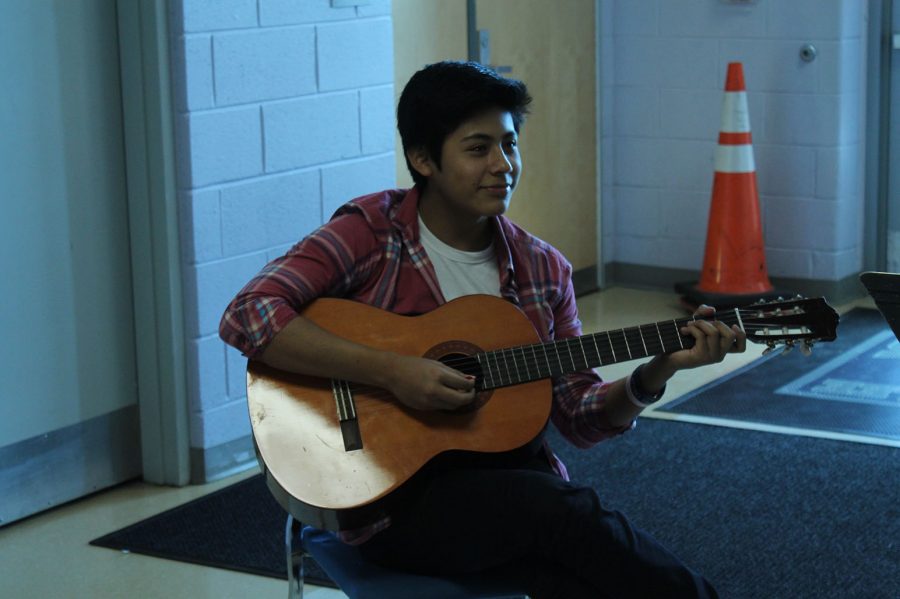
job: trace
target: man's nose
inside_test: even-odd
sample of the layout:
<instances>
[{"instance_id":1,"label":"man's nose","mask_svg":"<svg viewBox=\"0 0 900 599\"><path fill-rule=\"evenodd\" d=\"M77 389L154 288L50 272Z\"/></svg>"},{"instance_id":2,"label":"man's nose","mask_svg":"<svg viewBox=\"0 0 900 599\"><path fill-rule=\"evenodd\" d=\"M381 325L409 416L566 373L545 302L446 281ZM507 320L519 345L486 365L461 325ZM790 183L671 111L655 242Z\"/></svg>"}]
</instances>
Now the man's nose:
<instances>
[{"instance_id":1,"label":"man's nose","mask_svg":"<svg viewBox=\"0 0 900 599\"><path fill-rule=\"evenodd\" d=\"M513 167L509 158L503 150L503 148L497 147L492 153L491 167L493 172L503 173L511 171Z\"/></svg>"}]
</instances>

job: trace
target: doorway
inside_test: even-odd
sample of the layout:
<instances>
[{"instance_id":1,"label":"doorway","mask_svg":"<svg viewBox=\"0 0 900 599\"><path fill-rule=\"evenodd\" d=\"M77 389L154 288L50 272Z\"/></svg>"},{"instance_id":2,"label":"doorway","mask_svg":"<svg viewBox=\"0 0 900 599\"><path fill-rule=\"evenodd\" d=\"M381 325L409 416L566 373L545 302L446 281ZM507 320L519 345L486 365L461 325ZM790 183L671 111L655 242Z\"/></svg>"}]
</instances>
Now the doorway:
<instances>
[{"instance_id":1,"label":"doorway","mask_svg":"<svg viewBox=\"0 0 900 599\"><path fill-rule=\"evenodd\" d=\"M599 282L598 209L597 162L595 1L575 0L552 2L539 0L393 0L395 62L395 101L409 77L424 65L441 60L465 60L469 57L467 20L474 13L476 30L487 33L490 40L489 63L507 76L525 81L534 100L519 143L524 165L522 178L507 215L522 227L558 248L573 264L576 293L594 290ZM398 138L396 147L398 184L403 188L411 184Z\"/></svg>"},{"instance_id":2,"label":"doorway","mask_svg":"<svg viewBox=\"0 0 900 599\"><path fill-rule=\"evenodd\" d=\"M885 21L890 24L890 28L883 28L883 35L888 39L882 39L883 45L889 48L883 58L888 63L882 71L888 73L888 81L881 83L888 88L888 99L882 117L888 124L888 137L886 151L886 156L881 157L880 163L882 168L886 169L886 176L881 178L887 181L887 191L884 198L886 206L886 270L890 272L900 272L900 0L885 0L887 8L884 14Z\"/></svg>"},{"instance_id":3,"label":"doorway","mask_svg":"<svg viewBox=\"0 0 900 599\"><path fill-rule=\"evenodd\" d=\"M0 259L4 304L0 322L7 339L0 347L4 371L0 378L0 488L5 489L0 507L0 525L140 475L141 461L128 209L119 64L116 0L58 0L50 2L7 2L0 28L0 77L6 89L0 100L0 169L2 173L4 217L0 222Z\"/></svg>"}]
</instances>

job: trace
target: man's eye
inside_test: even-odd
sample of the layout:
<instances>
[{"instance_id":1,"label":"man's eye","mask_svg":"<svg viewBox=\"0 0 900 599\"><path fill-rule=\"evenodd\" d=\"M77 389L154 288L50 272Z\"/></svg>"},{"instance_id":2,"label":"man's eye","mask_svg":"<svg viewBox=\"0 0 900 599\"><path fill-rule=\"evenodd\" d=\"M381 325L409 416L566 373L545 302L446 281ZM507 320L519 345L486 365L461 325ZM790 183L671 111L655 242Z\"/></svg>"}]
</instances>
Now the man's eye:
<instances>
[{"instance_id":1,"label":"man's eye","mask_svg":"<svg viewBox=\"0 0 900 599\"><path fill-rule=\"evenodd\" d=\"M481 152L485 151L485 146L483 145L478 145L469 148L469 151L476 152Z\"/></svg>"}]
</instances>

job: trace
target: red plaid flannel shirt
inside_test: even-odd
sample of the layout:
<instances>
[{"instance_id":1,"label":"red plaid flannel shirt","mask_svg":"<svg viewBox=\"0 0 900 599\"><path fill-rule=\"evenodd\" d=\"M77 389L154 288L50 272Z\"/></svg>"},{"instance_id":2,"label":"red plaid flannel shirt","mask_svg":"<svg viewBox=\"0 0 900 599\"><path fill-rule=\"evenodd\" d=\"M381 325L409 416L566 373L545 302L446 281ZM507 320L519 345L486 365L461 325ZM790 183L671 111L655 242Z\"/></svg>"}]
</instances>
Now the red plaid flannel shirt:
<instances>
[{"instance_id":1,"label":"red plaid flannel shirt","mask_svg":"<svg viewBox=\"0 0 900 599\"><path fill-rule=\"evenodd\" d=\"M301 307L321 296L348 298L400 314L422 314L445 303L432 264L419 240L417 216L418 188L410 190L391 190L357 198L341 207L329 222L295 245L286 255L271 262L239 292L226 310L220 324L220 337L250 358L259 356L278 332L296 316ZM571 264L556 250L502 216L496 218L494 230L502 296L520 308L529 317L543 342L582 335L571 279ZM608 386L591 370L554 378L551 421L568 440L578 447L588 447L631 428L610 425L605 413L605 397ZM388 519L359 531L348 531L341 536L349 542L360 542L390 524ZM567 479L566 467L548 451L560 475Z\"/></svg>"}]
</instances>

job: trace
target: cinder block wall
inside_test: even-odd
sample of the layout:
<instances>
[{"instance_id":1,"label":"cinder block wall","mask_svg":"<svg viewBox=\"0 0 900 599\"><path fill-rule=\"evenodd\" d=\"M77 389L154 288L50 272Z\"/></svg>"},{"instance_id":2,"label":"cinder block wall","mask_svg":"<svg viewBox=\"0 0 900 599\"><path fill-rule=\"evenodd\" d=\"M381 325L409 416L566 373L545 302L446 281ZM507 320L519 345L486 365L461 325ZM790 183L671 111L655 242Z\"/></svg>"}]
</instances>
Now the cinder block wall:
<instances>
[{"instance_id":1,"label":"cinder block wall","mask_svg":"<svg viewBox=\"0 0 900 599\"><path fill-rule=\"evenodd\" d=\"M601 82L604 131L602 162L603 253L608 281L663 286L696 277L703 260L713 172L713 158L719 127L727 62L743 62L747 87L768 267L774 282L795 290L832 296L846 292L862 265L862 241L866 18L867 3L854 0L761 0L747 7L710 0L601 0ZM800 60L800 48L810 42L819 52L813 63Z\"/></svg>"},{"instance_id":2,"label":"cinder block wall","mask_svg":"<svg viewBox=\"0 0 900 599\"><path fill-rule=\"evenodd\" d=\"M217 338L218 321L228 301L262 266L322 223L342 202L369 191L395 186L392 25L390 0L371 0L364 6L332 9L330 0L174 0L170 18L174 78L179 196L184 277L193 481L206 481L253 460L245 398L244 359Z\"/></svg>"}]
</instances>

